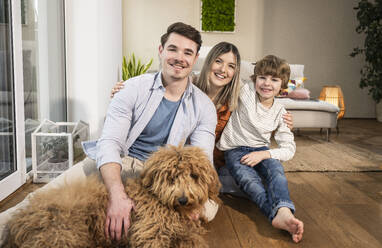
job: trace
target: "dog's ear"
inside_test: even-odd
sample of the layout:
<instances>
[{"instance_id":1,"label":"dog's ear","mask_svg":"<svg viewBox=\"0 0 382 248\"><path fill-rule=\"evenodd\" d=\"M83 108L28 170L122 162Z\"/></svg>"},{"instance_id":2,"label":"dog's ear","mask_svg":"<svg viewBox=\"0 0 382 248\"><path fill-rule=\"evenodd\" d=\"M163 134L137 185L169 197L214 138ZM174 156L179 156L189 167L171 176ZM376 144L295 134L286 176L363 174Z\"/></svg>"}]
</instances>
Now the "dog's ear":
<instances>
[{"instance_id":1,"label":"dog's ear","mask_svg":"<svg viewBox=\"0 0 382 248\"><path fill-rule=\"evenodd\" d=\"M218 197L221 186L216 170L209 159L208 158L206 154L202 149L197 147L193 147L193 148L188 148L189 150L193 149L192 153L197 155L197 159L195 159L196 163L196 168L199 168L200 172L202 176L203 180L208 186L208 197L218 203L221 201Z\"/></svg>"},{"instance_id":2,"label":"dog's ear","mask_svg":"<svg viewBox=\"0 0 382 248\"><path fill-rule=\"evenodd\" d=\"M207 165L211 168L209 172L208 171L209 179L209 184L208 186L209 190L208 195L209 193L209 198L216 202L216 203L220 203L221 202L218 196L220 191L221 185L218 175L215 169L213 168L212 168L211 164Z\"/></svg>"}]
</instances>

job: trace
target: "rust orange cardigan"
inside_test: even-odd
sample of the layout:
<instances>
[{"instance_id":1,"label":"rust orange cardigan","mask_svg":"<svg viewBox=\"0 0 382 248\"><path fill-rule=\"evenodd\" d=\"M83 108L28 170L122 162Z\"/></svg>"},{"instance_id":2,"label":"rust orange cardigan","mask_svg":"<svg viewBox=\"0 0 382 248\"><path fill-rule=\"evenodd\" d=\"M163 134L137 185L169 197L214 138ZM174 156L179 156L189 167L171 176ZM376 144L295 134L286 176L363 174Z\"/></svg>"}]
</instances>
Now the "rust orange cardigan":
<instances>
[{"instance_id":1,"label":"rust orange cardigan","mask_svg":"<svg viewBox=\"0 0 382 248\"><path fill-rule=\"evenodd\" d=\"M224 153L216 148L216 143L219 141L222 134L223 130L227 123L231 114L231 111L229 111L228 105L222 105L217 111L217 125L215 131L215 135L216 137L215 142L215 146L213 154L214 158L214 164L216 168L219 168L225 165L224 157Z\"/></svg>"}]
</instances>

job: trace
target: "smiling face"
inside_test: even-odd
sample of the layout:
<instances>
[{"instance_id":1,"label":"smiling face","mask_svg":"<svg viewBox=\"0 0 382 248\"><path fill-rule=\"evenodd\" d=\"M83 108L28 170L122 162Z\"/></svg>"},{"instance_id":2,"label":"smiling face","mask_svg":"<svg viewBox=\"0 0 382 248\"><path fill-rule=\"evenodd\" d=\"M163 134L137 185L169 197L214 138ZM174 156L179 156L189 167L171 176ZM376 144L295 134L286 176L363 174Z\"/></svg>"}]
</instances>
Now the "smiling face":
<instances>
[{"instance_id":1,"label":"smiling face","mask_svg":"<svg viewBox=\"0 0 382 248\"><path fill-rule=\"evenodd\" d=\"M168 38L167 42L162 47L162 44L159 48L159 54L161 62L162 68L162 74L165 81L175 81L182 80L188 77L196 60L198 56L197 51L197 44L193 41L183 36L176 33L171 33Z\"/></svg>"},{"instance_id":2,"label":"smiling face","mask_svg":"<svg viewBox=\"0 0 382 248\"><path fill-rule=\"evenodd\" d=\"M236 67L236 59L235 55L231 52L228 52L217 57L213 63L212 62L211 69L209 75L209 80L210 84L214 87L221 88L230 83L235 73Z\"/></svg>"},{"instance_id":3,"label":"smiling face","mask_svg":"<svg viewBox=\"0 0 382 248\"><path fill-rule=\"evenodd\" d=\"M260 102L273 102L273 98L278 95L281 89L281 85L282 81L281 78L276 77L269 75L258 75L257 74L256 79L255 87L260 99Z\"/></svg>"}]
</instances>

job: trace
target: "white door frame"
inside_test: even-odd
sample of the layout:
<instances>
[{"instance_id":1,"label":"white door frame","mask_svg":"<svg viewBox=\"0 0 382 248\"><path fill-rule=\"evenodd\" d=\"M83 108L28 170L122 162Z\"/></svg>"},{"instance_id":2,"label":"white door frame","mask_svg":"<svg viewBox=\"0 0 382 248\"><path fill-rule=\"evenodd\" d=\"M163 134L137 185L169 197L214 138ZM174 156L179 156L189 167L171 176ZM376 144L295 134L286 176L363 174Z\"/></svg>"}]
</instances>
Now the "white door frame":
<instances>
[{"instance_id":1,"label":"white door frame","mask_svg":"<svg viewBox=\"0 0 382 248\"><path fill-rule=\"evenodd\" d=\"M16 144L15 159L16 171L0 181L0 201L2 200L16 190L26 182L26 170L25 149L24 104L23 75L22 46L22 33L20 0L11 0L11 8L12 40L13 68L14 90L15 108L14 123L15 132L14 132Z\"/></svg>"}]
</instances>

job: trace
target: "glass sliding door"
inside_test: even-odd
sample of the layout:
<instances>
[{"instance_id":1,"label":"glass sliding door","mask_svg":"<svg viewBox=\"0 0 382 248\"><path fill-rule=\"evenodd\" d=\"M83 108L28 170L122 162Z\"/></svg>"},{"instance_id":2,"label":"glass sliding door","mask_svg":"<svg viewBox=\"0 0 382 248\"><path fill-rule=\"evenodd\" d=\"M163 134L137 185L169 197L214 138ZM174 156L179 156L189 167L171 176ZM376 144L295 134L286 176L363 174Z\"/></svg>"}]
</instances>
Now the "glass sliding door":
<instances>
[{"instance_id":1,"label":"glass sliding door","mask_svg":"<svg viewBox=\"0 0 382 248\"><path fill-rule=\"evenodd\" d=\"M2 0L0 2L0 181L15 171L15 161L14 152L15 136L13 131L14 129L14 99L13 94L14 90L13 85L14 82L13 77L13 65L12 42L12 27L10 19L11 14L10 9L10 1Z\"/></svg>"},{"instance_id":2,"label":"glass sliding door","mask_svg":"<svg viewBox=\"0 0 382 248\"><path fill-rule=\"evenodd\" d=\"M23 184L26 178L24 150L24 121L23 90L21 34L21 23L20 0L0 0L0 201Z\"/></svg>"},{"instance_id":3,"label":"glass sliding door","mask_svg":"<svg viewBox=\"0 0 382 248\"><path fill-rule=\"evenodd\" d=\"M24 93L25 141L25 151L27 171L30 171L32 166L31 135L32 133L44 119L61 122L66 121L66 91L65 68L64 7L64 0L21 0L22 34L22 42Z\"/></svg>"},{"instance_id":4,"label":"glass sliding door","mask_svg":"<svg viewBox=\"0 0 382 248\"><path fill-rule=\"evenodd\" d=\"M67 121L66 98L64 16L64 0L0 0L0 201L24 183L31 168L31 134L43 119L62 122Z\"/></svg>"},{"instance_id":5,"label":"glass sliding door","mask_svg":"<svg viewBox=\"0 0 382 248\"><path fill-rule=\"evenodd\" d=\"M66 121L66 97L64 15L64 0L0 0L0 201L26 182L26 173L31 170L31 134L43 119L48 119L54 121Z\"/></svg>"}]
</instances>

